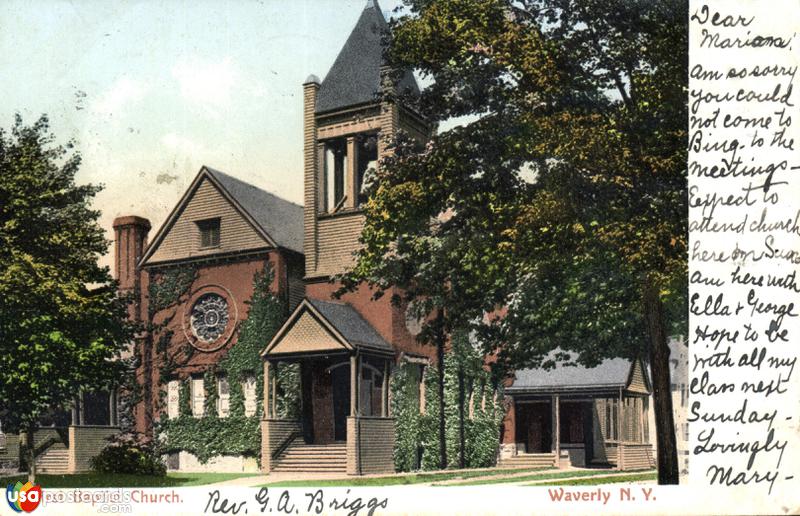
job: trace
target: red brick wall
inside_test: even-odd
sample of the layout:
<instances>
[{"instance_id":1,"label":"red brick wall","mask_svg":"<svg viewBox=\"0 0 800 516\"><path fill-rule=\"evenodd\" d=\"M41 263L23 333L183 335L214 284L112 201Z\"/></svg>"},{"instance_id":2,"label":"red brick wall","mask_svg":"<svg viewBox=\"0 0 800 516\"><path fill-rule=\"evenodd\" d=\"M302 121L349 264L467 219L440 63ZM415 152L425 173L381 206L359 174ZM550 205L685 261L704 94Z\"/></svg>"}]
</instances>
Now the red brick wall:
<instances>
[{"instance_id":1,"label":"red brick wall","mask_svg":"<svg viewBox=\"0 0 800 516\"><path fill-rule=\"evenodd\" d=\"M210 262L198 265L198 275L179 305L165 309L155 315L152 322L156 324L168 321L166 328L173 333L166 352L181 365L173 369L172 374L182 379L194 374L200 374L219 361L237 341L239 328L248 315L249 306L246 302L253 296L253 279L256 272L263 270L268 260L272 264L274 273L272 289L287 302L287 271L286 260L279 252L274 251L242 261L221 263ZM191 294L211 285L222 287L230 292L232 299L228 299L231 315L236 307L237 316L236 326L230 338L222 348L211 353L194 349L191 356L187 361L184 355L188 342L184 328L184 318L193 300ZM164 358L153 351L159 335L151 336L152 345L147 347L150 353L144 356L137 375L150 391L136 409L137 432L149 433L153 422L158 420L161 412L166 410L160 401L159 391L166 387L161 384L160 371ZM156 276L159 270L153 269L149 273ZM146 281L142 288L146 292Z\"/></svg>"},{"instance_id":2,"label":"red brick wall","mask_svg":"<svg viewBox=\"0 0 800 516\"><path fill-rule=\"evenodd\" d=\"M113 222L113 227L115 235L114 248L114 276L119 282L120 293L137 295L140 291L146 289L146 284L142 285L142 272L137 266L147 245L148 234L151 227L149 220L136 216L117 217ZM134 320L141 320L144 315L142 311L142 297L134 299L129 308L129 317Z\"/></svg>"},{"instance_id":3,"label":"red brick wall","mask_svg":"<svg viewBox=\"0 0 800 516\"><path fill-rule=\"evenodd\" d=\"M504 444L514 444L516 440L515 437L515 428L516 420L515 405L512 397L506 397L507 410L502 422L501 431L501 442Z\"/></svg>"}]
</instances>

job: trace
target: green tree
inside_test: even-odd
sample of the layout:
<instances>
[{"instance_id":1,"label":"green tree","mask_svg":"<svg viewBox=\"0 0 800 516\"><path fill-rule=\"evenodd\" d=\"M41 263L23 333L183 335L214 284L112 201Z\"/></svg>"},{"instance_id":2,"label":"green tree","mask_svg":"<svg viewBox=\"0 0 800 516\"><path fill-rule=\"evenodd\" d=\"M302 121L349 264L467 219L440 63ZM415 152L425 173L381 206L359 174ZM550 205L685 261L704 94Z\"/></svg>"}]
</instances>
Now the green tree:
<instances>
[{"instance_id":1,"label":"green tree","mask_svg":"<svg viewBox=\"0 0 800 516\"><path fill-rule=\"evenodd\" d=\"M91 201L100 188L92 185L77 185L74 180L80 164L80 155L70 151L72 145L56 145L45 116L28 127L18 114L10 131L0 129L0 300L0 405L5 428L19 430L27 435L27 462L30 480L35 481L35 450L32 443L39 419L50 411L66 408L81 391L108 387L128 368L118 355L132 340L133 329L127 321L127 300L119 297L107 267L98 266L98 257L107 252L108 243L98 222L99 212L90 208Z\"/></svg>"},{"instance_id":2,"label":"green tree","mask_svg":"<svg viewBox=\"0 0 800 516\"><path fill-rule=\"evenodd\" d=\"M447 294L434 305L479 329L489 352L498 352L498 375L514 368L554 365L543 358L555 348L575 352L579 363L590 366L608 357L647 357L653 371L660 483L677 483L678 473L670 390L667 333L683 330L687 265L686 170L687 5L685 1L507 0L406 0L406 13L393 24L388 56L395 70L414 67L432 82L420 99L419 108L432 122L467 116L466 122L433 138L423 147L399 137L391 156L384 158L373 180L355 276L382 287L411 285L415 299L432 294L412 287L435 285Z\"/></svg>"}]
</instances>

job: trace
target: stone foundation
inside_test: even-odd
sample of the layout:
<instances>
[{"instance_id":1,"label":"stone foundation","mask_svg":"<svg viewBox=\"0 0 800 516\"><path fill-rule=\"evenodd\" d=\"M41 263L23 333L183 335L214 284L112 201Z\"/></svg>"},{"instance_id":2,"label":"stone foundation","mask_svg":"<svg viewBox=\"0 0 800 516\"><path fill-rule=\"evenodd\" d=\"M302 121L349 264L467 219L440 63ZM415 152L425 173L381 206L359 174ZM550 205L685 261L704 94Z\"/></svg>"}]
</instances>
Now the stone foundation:
<instances>
[{"instance_id":1,"label":"stone foundation","mask_svg":"<svg viewBox=\"0 0 800 516\"><path fill-rule=\"evenodd\" d=\"M171 460L167 457L164 458L169 471L187 472L196 473L259 473L258 459L254 457L234 456L215 456L211 458L204 464L192 453L182 451L177 454L177 468L174 460Z\"/></svg>"}]
</instances>

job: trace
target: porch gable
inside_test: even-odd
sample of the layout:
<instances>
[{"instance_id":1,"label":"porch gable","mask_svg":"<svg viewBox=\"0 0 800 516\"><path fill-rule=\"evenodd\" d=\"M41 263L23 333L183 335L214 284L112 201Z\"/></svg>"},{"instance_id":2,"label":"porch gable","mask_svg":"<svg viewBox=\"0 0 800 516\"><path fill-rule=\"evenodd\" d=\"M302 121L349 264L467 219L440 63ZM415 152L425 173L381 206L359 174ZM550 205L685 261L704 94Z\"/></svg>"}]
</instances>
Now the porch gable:
<instances>
[{"instance_id":1,"label":"porch gable","mask_svg":"<svg viewBox=\"0 0 800 516\"><path fill-rule=\"evenodd\" d=\"M294 354L333 351L351 351L353 347L308 301L304 300L279 330L262 353L262 356Z\"/></svg>"},{"instance_id":2,"label":"porch gable","mask_svg":"<svg viewBox=\"0 0 800 516\"><path fill-rule=\"evenodd\" d=\"M262 352L261 356L265 358L274 355L294 355L340 351L353 351L358 349L385 354L393 354L393 347L381 337L375 329L349 304L338 302L306 299L300 304Z\"/></svg>"}]
</instances>

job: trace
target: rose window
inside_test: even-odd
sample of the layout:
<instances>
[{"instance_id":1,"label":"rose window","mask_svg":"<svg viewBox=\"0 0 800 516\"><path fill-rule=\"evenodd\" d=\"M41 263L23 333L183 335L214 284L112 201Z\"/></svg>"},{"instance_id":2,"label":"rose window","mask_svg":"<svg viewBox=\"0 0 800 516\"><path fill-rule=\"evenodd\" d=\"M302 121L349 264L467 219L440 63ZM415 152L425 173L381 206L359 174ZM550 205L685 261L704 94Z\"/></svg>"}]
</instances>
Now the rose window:
<instances>
[{"instance_id":1,"label":"rose window","mask_svg":"<svg viewBox=\"0 0 800 516\"><path fill-rule=\"evenodd\" d=\"M229 319L228 312L228 302L221 296L214 293L210 293L204 295L197 300L192 309L190 319L192 331L197 338L205 342L213 342L223 335Z\"/></svg>"}]
</instances>

